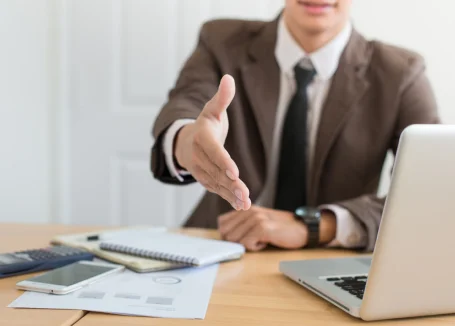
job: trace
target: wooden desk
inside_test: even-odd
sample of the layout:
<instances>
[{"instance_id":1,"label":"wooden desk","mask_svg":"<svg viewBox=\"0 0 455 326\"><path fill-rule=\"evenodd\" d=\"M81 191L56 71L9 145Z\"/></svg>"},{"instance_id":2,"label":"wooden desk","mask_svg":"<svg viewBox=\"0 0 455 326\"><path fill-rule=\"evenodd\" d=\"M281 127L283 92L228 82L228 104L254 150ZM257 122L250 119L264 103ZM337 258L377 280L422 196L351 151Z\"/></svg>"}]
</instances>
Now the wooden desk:
<instances>
[{"instance_id":1,"label":"wooden desk","mask_svg":"<svg viewBox=\"0 0 455 326\"><path fill-rule=\"evenodd\" d=\"M19 325L44 325L48 326L73 325L84 316L85 312L76 310L57 310L13 309L7 307L13 300L22 294L22 291L16 290L15 285L19 281L30 277L35 274L28 274L9 278L0 279L0 325L6 325L10 326ZM0 224L0 252L7 252L31 249L47 246L52 236L59 234L88 231L96 228L40 225Z\"/></svg>"},{"instance_id":2,"label":"wooden desk","mask_svg":"<svg viewBox=\"0 0 455 326\"><path fill-rule=\"evenodd\" d=\"M372 323L365 323L347 314L286 278L278 270L278 263L282 260L288 260L351 256L356 254L348 251L320 249L316 250L288 251L276 250L258 253L248 253L245 257L238 261L221 264L205 320L165 319L121 316L95 313L85 314L81 311L27 310L6 308L6 306L22 292L15 290L14 283L30 275L0 280L0 325L64 325L89 326L110 325L114 326L127 325L131 326L138 325L258 325L347 325L357 324L370 325L455 325L455 316L445 316ZM11 251L46 245L51 237L58 233L82 232L96 229L76 227L50 226L0 225L0 251ZM184 233L208 237L217 237L215 232L200 230L189 230Z\"/></svg>"},{"instance_id":3,"label":"wooden desk","mask_svg":"<svg viewBox=\"0 0 455 326\"><path fill-rule=\"evenodd\" d=\"M278 250L256 253L248 253L245 257L238 261L221 264L205 319L201 320L162 319L155 318L118 316L95 313L88 313L78 322L76 326L90 326L107 325L114 326L127 325L131 326L160 325L217 325L221 326L236 325L261 326L274 325L350 325L354 324L373 325L450 325L455 324L455 317L444 316L384 322L366 323L350 316L326 301L313 294L282 275L279 271L279 260L292 260L352 256L356 254L350 251L317 249L313 250L285 251ZM186 233L207 237L217 237L217 233L212 231L192 230Z\"/></svg>"}]
</instances>

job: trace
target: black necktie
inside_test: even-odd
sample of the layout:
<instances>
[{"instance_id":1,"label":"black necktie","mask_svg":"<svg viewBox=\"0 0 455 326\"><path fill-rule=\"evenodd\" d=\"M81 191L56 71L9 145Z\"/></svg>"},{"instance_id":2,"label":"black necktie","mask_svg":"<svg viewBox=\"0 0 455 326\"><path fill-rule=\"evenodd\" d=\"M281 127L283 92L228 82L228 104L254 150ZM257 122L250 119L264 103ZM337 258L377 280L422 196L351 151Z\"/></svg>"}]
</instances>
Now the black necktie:
<instances>
[{"instance_id":1,"label":"black necktie","mask_svg":"<svg viewBox=\"0 0 455 326\"><path fill-rule=\"evenodd\" d=\"M306 155L307 151L307 113L308 109L307 88L315 74L314 70L305 69L297 65L294 69L296 82L297 86L295 94L291 100L283 123L279 164L277 176L277 183L274 208L282 210L293 211L298 207L306 205L306 183L307 159Z\"/></svg>"}]
</instances>

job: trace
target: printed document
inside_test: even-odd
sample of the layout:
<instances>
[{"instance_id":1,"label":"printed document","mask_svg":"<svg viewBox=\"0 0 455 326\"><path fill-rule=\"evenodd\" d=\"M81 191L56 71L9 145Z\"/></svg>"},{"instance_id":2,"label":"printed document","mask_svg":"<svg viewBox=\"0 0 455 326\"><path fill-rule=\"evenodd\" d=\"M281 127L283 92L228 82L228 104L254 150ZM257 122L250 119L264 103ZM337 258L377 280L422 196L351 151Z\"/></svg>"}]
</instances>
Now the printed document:
<instances>
[{"instance_id":1,"label":"printed document","mask_svg":"<svg viewBox=\"0 0 455 326\"><path fill-rule=\"evenodd\" d=\"M34 292L26 292L10 304L9 307L16 308L37 308L60 309L70 309L101 312L116 314L171 318L204 319L218 268L218 264L202 267L192 267L166 271L140 274L127 270L119 274L115 274L74 292L64 295L57 295Z\"/></svg>"}]
</instances>

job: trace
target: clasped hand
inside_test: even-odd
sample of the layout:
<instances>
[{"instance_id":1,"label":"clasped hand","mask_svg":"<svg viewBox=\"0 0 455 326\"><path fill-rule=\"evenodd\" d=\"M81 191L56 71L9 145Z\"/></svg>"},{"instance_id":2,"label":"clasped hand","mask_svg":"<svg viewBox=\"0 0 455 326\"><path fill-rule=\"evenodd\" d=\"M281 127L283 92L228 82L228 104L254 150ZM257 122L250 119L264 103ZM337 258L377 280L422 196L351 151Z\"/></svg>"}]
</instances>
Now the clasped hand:
<instances>
[{"instance_id":1,"label":"clasped hand","mask_svg":"<svg viewBox=\"0 0 455 326\"><path fill-rule=\"evenodd\" d=\"M218 217L218 229L223 239L243 244L248 251L258 251L263 249L269 244L282 248L289 249L296 249L304 247L307 243L308 237L308 231L306 226L295 218L291 212L275 210L261 207L253 205L248 211L232 211Z\"/></svg>"}]
</instances>

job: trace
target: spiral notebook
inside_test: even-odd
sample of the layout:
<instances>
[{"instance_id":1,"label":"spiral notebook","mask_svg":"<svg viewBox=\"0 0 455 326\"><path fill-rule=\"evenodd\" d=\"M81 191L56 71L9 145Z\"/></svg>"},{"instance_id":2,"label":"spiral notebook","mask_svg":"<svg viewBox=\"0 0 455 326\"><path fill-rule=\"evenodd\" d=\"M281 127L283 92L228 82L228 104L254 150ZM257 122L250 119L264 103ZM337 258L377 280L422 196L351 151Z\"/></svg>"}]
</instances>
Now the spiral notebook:
<instances>
[{"instance_id":1,"label":"spiral notebook","mask_svg":"<svg viewBox=\"0 0 455 326\"><path fill-rule=\"evenodd\" d=\"M139 234L145 235L149 238L152 234L166 232L165 228L137 227L129 227L113 230L106 230L102 231L72 234L66 234L54 236L51 241L52 244L63 245L85 249L100 258L119 264L123 265L132 270L139 273L143 273L159 271L180 268L186 265L128 255L111 251L103 250L99 247L101 242L111 240L114 238L135 237Z\"/></svg>"},{"instance_id":2,"label":"spiral notebook","mask_svg":"<svg viewBox=\"0 0 455 326\"><path fill-rule=\"evenodd\" d=\"M200 266L241 258L245 252L245 248L239 244L225 241L201 238L164 232L154 234L153 237L134 237L116 238L109 241L100 242L100 249L143 257L161 260L189 265Z\"/></svg>"}]
</instances>

